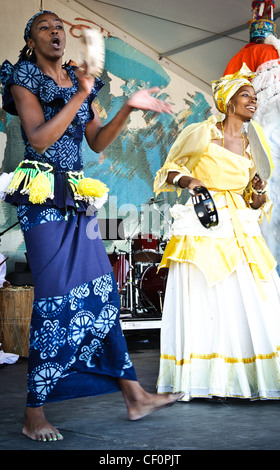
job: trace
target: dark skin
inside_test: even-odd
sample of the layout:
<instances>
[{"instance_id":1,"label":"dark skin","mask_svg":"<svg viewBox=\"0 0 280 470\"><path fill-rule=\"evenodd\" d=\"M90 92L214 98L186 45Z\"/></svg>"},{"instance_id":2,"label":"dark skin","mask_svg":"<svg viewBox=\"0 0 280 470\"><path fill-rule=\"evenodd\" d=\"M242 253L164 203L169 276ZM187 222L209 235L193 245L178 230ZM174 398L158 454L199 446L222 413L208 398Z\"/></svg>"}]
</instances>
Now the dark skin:
<instances>
[{"instance_id":1,"label":"dark skin","mask_svg":"<svg viewBox=\"0 0 280 470\"><path fill-rule=\"evenodd\" d=\"M87 77L87 64L83 64L76 74L79 85L78 91L62 109L57 115L48 121L45 120L40 103L35 95L23 87L14 84L11 89L20 120L31 145L38 153L42 153L61 137L72 121L84 101L90 93L94 84L94 77ZM72 87L72 82L66 71L62 66L62 61L66 40L62 20L53 14L45 13L36 18L32 23L28 47L33 49L36 55L36 63L42 72L52 77L60 87ZM85 135L90 148L96 152L102 151L118 136L130 114L134 109L148 110L159 113L164 112L169 114L173 112L170 105L151 96L154 93L159 92L158 88L138 91L127 101L116 115L109 123L103 126L97 112L96 108L92 105L96 118L87 124ZM136 420L154 411L171 404L178 400L182 394L159 395L147 393L137 381L121 379L118 380L127 408L129 420ZM30 407L26 408L23 432L26 436L34 440L50 441L59 440L63 438L59 431L49 423L44 414L43 406L35 408Z\"/></svg>"},{"instance_id":2,"label":"dark skin","mask_svg":"<svg viewBox=\"0 0 280 470\"><path fill-rule=\"evenodd\" d=\"M254 88L246 85L240 88L229 101L228 108L228 112L223 124L224 130L224 148L236 154L243 156L243 147L244 143L241 133L243 123L252 118L257 108L257 101ZM184 175L179 182L179 187L191 190L198 186L206 186L203 182L192 177ZM251 206L254 210L259 208L266 202L266 196L253 193ZM262 180L257 174L252 181L252 185L255 190L263 190L266 186L267 182ZM175 172L169 172L167 180L168 184L172 184L174 177L179 173L174 171ZM222 139L213 141L216 144L222 146L223 142ZM221 124L217 122L217 126L221 132L222 131ZM251 158L246 152L244 158ZM245 149L249 143L246 138Z\"/></svg>"},{"instance_id":3,"label":"dark skin","mask_svg":"<svg viewBox=\"0 0 280 470\"><path fill-rule=\"evenodd\" d=\"M46 122L39 101L30 91L22 87L15 85L10 88L12 92L20 119L30 143L38 153L42 153L61 137L70 124L84 101L90 93L94 83L94 77L88 77L86 64L75 73L79 83L79 90L54 118ZM28 47L34 50L36 55L36 62L42 72L52 77L57 84L62 87L72 87L72 82L66 70L62 68L62 59L66 43L66 39L62 21L56 16L49 14L43 14L35 19L31 28L31 37L28 41ZM156 112L172 113L172 108L169 104L150 96L160 90L156 87L146 90L141 90L135 93L124 105L112 120L103 127L96 108L92 105L96 118L87 124L85 136L90 148L98 153L105 149L118 136L130 114L135 109L150 110ZM54 38L58 38L59 42L55 45Z\"/></svg>"}]
</instances>

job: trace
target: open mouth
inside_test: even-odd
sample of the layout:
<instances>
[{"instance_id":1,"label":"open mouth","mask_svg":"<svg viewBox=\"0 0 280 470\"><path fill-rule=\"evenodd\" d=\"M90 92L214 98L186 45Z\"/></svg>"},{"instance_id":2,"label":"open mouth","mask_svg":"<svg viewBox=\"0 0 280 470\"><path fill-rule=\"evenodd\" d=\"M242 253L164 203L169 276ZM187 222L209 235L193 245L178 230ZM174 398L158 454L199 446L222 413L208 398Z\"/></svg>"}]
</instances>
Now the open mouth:
<instances>
[{"instance_id":1,"label":"open mouth","mask_svg":"<svg viewBox=\"0 0 280 470\"><path fill-rule=\"evenodd\" d=\"M55 37L53 38L52 38L51 42L52 46L56 49L60 48L60 44L61 42L59 37Z\"/></svg>"}]
</instances>

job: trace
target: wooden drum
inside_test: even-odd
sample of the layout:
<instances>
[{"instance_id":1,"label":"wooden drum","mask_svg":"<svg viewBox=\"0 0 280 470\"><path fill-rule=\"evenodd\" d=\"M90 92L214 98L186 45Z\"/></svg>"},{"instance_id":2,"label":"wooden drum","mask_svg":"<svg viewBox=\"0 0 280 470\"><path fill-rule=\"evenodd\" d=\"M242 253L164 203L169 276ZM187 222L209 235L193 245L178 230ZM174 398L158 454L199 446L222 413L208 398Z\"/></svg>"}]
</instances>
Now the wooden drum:
<instances>
[{"instance_id":1,"label":"wooden drum","mask_svg":"<svg viewBox=\"0 0 280 470\"><path fill-rule=\"evenodd\" d=\"M34 295L34 287L30 286L10 286L8 287L0 288L0 343L2 344L1 349L5 352L17 354L20 356L29 356L29 334L31 317Z\"/></svg>"}]
</instances>

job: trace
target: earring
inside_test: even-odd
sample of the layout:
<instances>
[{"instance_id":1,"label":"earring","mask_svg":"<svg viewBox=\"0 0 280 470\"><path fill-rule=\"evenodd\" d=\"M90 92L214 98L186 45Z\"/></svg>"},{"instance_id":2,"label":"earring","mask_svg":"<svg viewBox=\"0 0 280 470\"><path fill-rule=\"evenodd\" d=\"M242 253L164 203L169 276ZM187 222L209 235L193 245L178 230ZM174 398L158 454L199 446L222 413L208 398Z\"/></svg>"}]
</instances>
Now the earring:
<instances>
[{"instance_id":1,"label":"earring","mask_svg":"<svg viewBox=\"0 0 280 470\"><path fill-rule=\"evenodd\" d=\"M27 49L26 54L27 58L30 58L33 52L33 50L34 49L31 48Z\"/></svg>"},{"instance_id":2,"label":"earring","mask_svg":"<svg viewBox=\"0 0 280 470\"><path fill-rule=\"evenodd\" d=\"M227 110L227 114L230 118L231 117L235 114L235 108L234 104L230 103L228 106ZM229 106L232 106L233 108L233 114L231 116L228 114Z\"/></svg>"}]
</instances>

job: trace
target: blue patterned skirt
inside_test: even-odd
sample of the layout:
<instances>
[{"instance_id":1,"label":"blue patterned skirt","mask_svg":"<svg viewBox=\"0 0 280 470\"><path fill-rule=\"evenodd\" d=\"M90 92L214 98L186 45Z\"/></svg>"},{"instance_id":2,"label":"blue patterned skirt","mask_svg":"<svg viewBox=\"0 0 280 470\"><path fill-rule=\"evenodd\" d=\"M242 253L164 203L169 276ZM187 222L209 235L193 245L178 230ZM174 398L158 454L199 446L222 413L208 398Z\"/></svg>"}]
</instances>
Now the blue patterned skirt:
<instances>
[{"instance_id":1,"label":"blue patterned skirt","mask_svg":"<svg viewBox=\"0 0 280 470\"><path fill-rule=\"evenodd\" d=\"M85 396L91 396L119 391L118 379L137 380L134 368L129 356L125 339L119 321L119 295L115 279L98 228L95 216L89 217L83 212L68 211L67 218L62 210L49 206L25 205L18 207L18 215L25 239L28 258L35 283L34 300L31 322L28 374L28 387L27 406L36 407L48 402L57 401ZM89 224L94 224L95 236L87 236Z\"/></svg>"}]
</instances>

